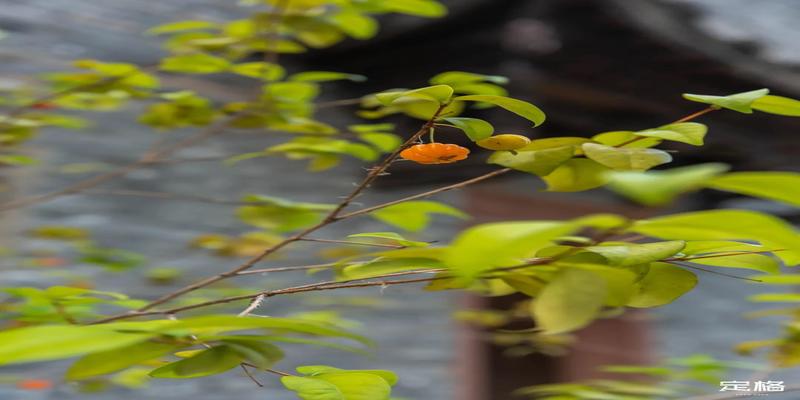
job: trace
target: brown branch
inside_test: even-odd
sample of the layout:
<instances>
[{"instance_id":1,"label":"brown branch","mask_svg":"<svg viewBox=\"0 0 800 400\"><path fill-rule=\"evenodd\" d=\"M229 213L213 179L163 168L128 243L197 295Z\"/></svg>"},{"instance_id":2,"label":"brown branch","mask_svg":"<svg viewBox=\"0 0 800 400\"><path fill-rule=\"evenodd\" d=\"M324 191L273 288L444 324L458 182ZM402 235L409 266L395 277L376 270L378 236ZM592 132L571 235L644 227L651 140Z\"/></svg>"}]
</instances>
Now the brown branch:
<instances>
[{"instance_id":1,"label":"brown branch","mask_svg":"<svg viewBox=\"0 0 800 400\"><path fill-rule=\"evenodd\" d=\"M248 368L246 363L240 363L240 367L243 371L245 375L259 387L264 387L264 385L255 378L251 373Z\"/></svg>"},{"instance_id":2,"label":"brown branch","mask_svg":"<svg viewBox=\"0 0 800 400\"><path fill-rule=\"evenodd\" d=\"M675 124L680 123L687 122L713 111L719 110L719 108L715 106L709 106L709 107L688 115L670 123L671 124ZM629 144L634 143L647 138L649 138L645 136L639 136L622 143L615 146L616 147L623 147Z\"/></svg>"},{"instance_id":3,"label":"brown branch","mask_svg":"<svg viewBox=\"0 0 800 400\"><path fill-rule=\"evenodd\" d=\"M233 296L177 307L161 310L137 310L104 318L88 324L98 324L144 316L159 315L173 315L180 312L238 301L252 299L261 296L267 298L280 295L340 289L384 286L432 281L446 278L448 277L432 277L397 280L364 282L365 280L378 279L424 273L440 272L443 270L419 270L387 274L375 277L356 279L348 281L327 281L281 289L260 292L252 294Z\"/></svg>"},{"instance_id":4,"label":"brown branch","mask_svg":"<svg viewBox=\"0 0 800 400\"><path fill-rule=\"evenodd\" d=\"M281 267L277 267L262 269L252 269L245 271L241 271L235 275L243 275L264 274L278 272L283 272L294 271L319 269L326 268L331 268L340 265L340 263L334 263L318 264L314 265L298 266Z\"/></svg>"},{"instance_id":5,"label":"brown branch","mask_svg":"<svg viewBox=\"0 0 800 400\"><path fill-rule=\"evenodd\" d=\"M378 177L383 174L390 165L399 155L401 151L415 142L420 137L428 131L445 106L440 106L430 119L414 134L379 164L371 169L361 183L318 223L302 231L290 236L270 247L236 267L227 271L204 279L162 296L142 307L137 311L145 311L190 292L236 275L240 272L249 269L265 258L290 244L300 240L306 236L343 218L338 215L345 208L371 184Z\"/></svg>"},{"instance_id":6,"label":"brown branch","mask_svg":"<svg viewBox=\"0 0 800 400\"><path fill-rule=\"evenodd\" d=\"M238 314L238 316L242 317L248 315L254 311L259 307L260 307L264 300L265 296L261 294L260 294L256 296L255 296L248 307Z\"/></svg>"},{"instance_id":7,"label":"brown branch","mask_svg":"<svg viewBox=\"0 0 800 400\"><path fill-rule=\"evenodd\" d=\"M513 170L510 168L503 168L480 176L454 184L396 200L365 208L341 215L337 218L344 219L365 214L387 207L409 201L428 197L437 194L460 188L492 178L506 173Z\"/></svg>"},{"instance_id":8,"label":"brown branch","mask_svg":"<svg viewBox=\"0 0 800 400\"><path fill-rule=\"evenodd\" d=\"M664 260L663 262L675 265L697 270L709 273L727 277L743 280L755 282L763 282L763 281L756 279L745 277L714 270L696 266L692 265L688 265L680 262L674 261L668 261Z\"/></svg>"},{"instance_id":9,"label":"brown branch","mask_svg":"<svg viewBox=\"0 0 800 400\"><path fill-rule=\"evenodd\" d=\"M387 244L366 242L353 241L343 240L323 239L315 238L301 238L300 241L316 242L323 243L344 244L349 245L366 246L381 247L388 248L401 249L407 247L407 246Z\"/></svg>"},{"instance_id":10,"label":"brown branch","mask_svg":"<svg viewBox=\"0 0 800 400\"><path fill-rule=\"evenodd\" d=\"M104 173L78 182L58 190L43 194L26 197L0 204L0 212L34 205L67 195L71 195L126 175L131 172L161 161L182 149L188 147L205 140L224 131L233 120L245 112L234 114L226 119L210 126L206 129L189 136L172 145L160 149L147 152L139 160Z\"/></svg>"}]
</instances>

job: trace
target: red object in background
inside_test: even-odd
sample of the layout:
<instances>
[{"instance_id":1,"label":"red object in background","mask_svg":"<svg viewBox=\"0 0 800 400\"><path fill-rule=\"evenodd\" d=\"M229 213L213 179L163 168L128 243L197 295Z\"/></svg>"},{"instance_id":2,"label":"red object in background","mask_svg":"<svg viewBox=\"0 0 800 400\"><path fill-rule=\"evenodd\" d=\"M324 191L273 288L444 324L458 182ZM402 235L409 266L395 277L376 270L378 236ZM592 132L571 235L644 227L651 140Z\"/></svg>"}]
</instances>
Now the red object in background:
<instances>
[{"instance_id":1,"label":"red object in background","mask_svg":"<svg viewBox=\"0 0 800 400\"><path fill-rule=\"evenodd\" d=\"M44 257L35 259L36 265L42 267L57 267L65 265L66 261L62 258L56 257Z\"/></svg>"},{"instance_id":2,"label":"red object in background","mask_svg":"<svg viewBox=\"0 0 800 400\"><path fill-rule=\"evenodd\" d=\"M38 102L31 105L32 110L33 109L37 109L41 110L52 109L57 108L56 104L49 102Z\"/></svg>"},{"instance_id":3,"label":"red object in background","mask_svg":"<svg viewBox=\"0 0 800 400\"><path fill-rule=\"evenodd\" d=\"M50 380L42 379L26 379L17 382L16 386L20 389L27 390L45 390L51 388L53 385Z\"/></svg>"}]
</instances>

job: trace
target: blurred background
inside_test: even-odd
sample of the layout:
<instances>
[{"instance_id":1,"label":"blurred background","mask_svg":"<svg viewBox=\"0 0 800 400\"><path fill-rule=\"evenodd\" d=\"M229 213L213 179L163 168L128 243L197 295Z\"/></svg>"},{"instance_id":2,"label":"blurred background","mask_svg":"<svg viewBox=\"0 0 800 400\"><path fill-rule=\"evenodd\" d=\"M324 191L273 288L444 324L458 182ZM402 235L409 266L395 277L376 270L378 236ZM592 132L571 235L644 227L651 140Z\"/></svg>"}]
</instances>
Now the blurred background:
<instances>
[{"instance_id":1,"label":"blurred background","mask_svg":"<svg viewBox=\"0 0 800 400\"><path fill-rule=\"evenodd\" d=\"M346 42L329 49L281 58L290 69L333 70L367 75L370 81L336 85L327 89L329 100L355 97L388 88L423 86L429 77L448 69L509 76L511 95L538 104L548 115L548 123L534 131L502 113L484 112L501 131L523 132L531 137L588 136L603 131L660 126L703 107L681 100L680 93L726 94L767 87L780 96L800 97L800 1L789 0L449 0L449 17L431 20L408 17L385 16L379 37L368 42ZM778 323L770 319L746 320L740 314L760 308L744 298L757 289L744 281L700 272L699 288L669 306L604 320L578 333L577 343L563 358L523 351L510 358L508 348L492 344L483 331L456 322L451 314L461 307L496 309L510 306L509 298L481 299L444 292L419 294L419 287L350 291L271 300L260 312L273 316L305 311L342 312L370 328L359 328L379 343L375 356L367 357L299 347L290 350L287 366L309 361L346 368L387 368L400 374L397 397L422 400L506 400L513 389L531 384L597 377L599 365L644 362L699 353L735 360L730 348L738 342L777 336ZM0 247L15 250L0 259L0 278L5 286L35 286L91 279L93 285L141 297L154 296L234 263L185 246L198 235L209 233L236 234L244 229L225 205L80 194L0 216ZM152 26L180 19L230 20L246 15L233 1L193 0L138 1L134 0L0 0L0 28L8 36L0 41L0 87L30 84L38 74L65 69L70 60L84 58L154 65L164 53L157 38L141 33ZM353 162L322 174L300 174L302 166L274 157L224 167L218 162L179 163L143 169L104 187L236 198L243 193L259 193L304 201L331 202L364 174L363 166ZM469 223L516 218L568 218L595 212L613 212L639 217L679 210L737 207L766 211L797 222L798 209L711 191L690 194L666 209L644 209L601 189L577 194L542 193L542 185L530 176L516 175L437 198L460 206L477 217ZM96 123L84 132L50 130L28 146L46 162L36 168L2 169L0 201L59 188L108 166L134 161L159 135L135 122L140 108L92 116ZM800 121L766 114L755 117L723 111L700 119L711 127L706 147L674 145L676 166L715 161L729 163L734 170L800 170ZM120 386L88 396L62 384L44 391L20 391L12 384L0 385L0 399L289 399L293 396L272 384L257 390L250 381L232 373L218 377L184 381L155 381L137 392ZM78 264L57 270L22 267L62 251L52 244L19 235L28 228L47 224L90 228L101 245L144 253L150 262L134 274L121 275ZM362 201L386 201L489 171L481 158L474 157L465 162L433 169L401 164ZM179 153L182 158L213 159L261 149L278 140L264 135L230 133ZM166 86L192 89L220 101L240 98L251 89L243 79L165 76ZM58 381L64 364L35 365L0 369L4 381L12 382L20 376ZM287 253L271 262L278 265L301 265L317 262L315 245L304 244L309 251ZM420 239L445 241L465 225L443 218ZM381 231L381 225L358 219L351 224L327 229L321 237L336 237L359 231ZM304 280L304 276L276 275L241 283L249 287L282 287ZM352 109L327 109L323 117L336 125L356 122ZM153 268L179 271L177 277L162 285L154 284ZM400 119L391 122L412 133L419 122ZM770 376L799 384L800 376L786 372ZM793 399L788 395L770 395L770 399Z\"/></svg>"}]
</instances>

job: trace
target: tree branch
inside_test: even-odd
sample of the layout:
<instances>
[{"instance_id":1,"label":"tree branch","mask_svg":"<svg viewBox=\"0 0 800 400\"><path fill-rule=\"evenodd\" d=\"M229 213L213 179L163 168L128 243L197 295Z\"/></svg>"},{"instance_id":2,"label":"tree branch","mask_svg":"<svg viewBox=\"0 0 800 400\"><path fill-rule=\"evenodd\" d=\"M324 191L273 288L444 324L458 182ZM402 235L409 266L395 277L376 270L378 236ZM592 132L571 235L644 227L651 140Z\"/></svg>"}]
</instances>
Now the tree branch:
<instances>
[{"instance_id":1,"label":"tree branch","mask_svg":"<svg viewBox=\"0 0 800 400\"><path fill-rule=\"evenodd\" d=\"M148 152L135 162L121 166L105 173L78 182L62 189L43 194L26 197L0 204L0 212L29 206L41 203L60 197L77 193L104 183L125 175L131 172L145 167L151 164L159 162L184 148L188 147L205 140L224 131L234 119L244 114L244 111L232 115L224 120L210 126L206 129L189 136L172 145L162 149Z\"/></svg>"},{"instance_id":2,"label":"tree branch","mask_svg":"<svg viewBox=\"0 0 800 400\"><path fill-rule=\"evenodd\" d=\"M424 198L437 194L460 188L492 178L506 173L513 170L510 168L503 168L480 176L457 183L407 197L400 199L365 208L341 215L337 218L344 219L360 215L367 214L374 211L408 201Z\"/></svg>"},{"instance_id":3,"label":"tree branch","mask_svg":"<svg viewBox=\"0 0 800 400\"><path fill-rule=\"evenodd\" d=\"M318 230L342 219L339 214L376 179L384 172L399 155L401 151L415 142L433 125L434 121L445 107L441 105L430 119L414 134L379 164L373 168L356 188L348 195L320 222L300 232L286 238L280 242L270 247L236 267L225 272L201 280L160 297L137 310L145 311L195 290L202 288L219 281L236 275L240 272L249 269L268 256Z\"/></svg>"}]
</instances>

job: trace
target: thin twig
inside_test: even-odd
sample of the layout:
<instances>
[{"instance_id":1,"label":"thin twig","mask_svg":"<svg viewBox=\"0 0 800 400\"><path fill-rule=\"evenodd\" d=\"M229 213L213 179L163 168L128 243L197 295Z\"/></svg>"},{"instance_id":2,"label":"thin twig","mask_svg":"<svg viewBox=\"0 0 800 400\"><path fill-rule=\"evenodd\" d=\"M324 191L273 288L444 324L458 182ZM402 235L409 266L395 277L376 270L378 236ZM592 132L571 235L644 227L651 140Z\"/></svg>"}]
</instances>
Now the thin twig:
<instances>
[{"instance_id":1,"label":"thin twig","mask_svg":"<svg viewBox=\"0 0 800 400\"><path fill-rule=\"evenodd\" d=\"M429 197L436 194L462 188L509 172L513 169L510 168L502 168L471 179L425 192L410 196L400 199L365 208L348 213L339 216L340 219L344 219L373 212L377 210L408 201Z\"/></svg>"},{"instance_id":2,"label":"thin twig","mask_svg":"<svg viewBox=\"0 0 800 400\"><path fill-rule=\"evenodd\" d=\"M326 239L314 238L306 238L308 237L299 239L301 241L315 242L324 243L345 244L349 245L366 246L379 247L399 249L405 248L407 246L378 243L341 240Z\"/></svg>"},{"instance_id":3,"label":"thin twig","mask_svg":"<svg viewBox=\"0 0 800 400\"><path fill-rule=\"evenodd\" d=\"M253 269L237 273L237 275L243 275L264 274L278 272L298 271L302 270L306 271L316 269L330 268L335 267L341 265L340 263L336 262L334 263L318 264L314 265L298 266L281 267L277 267L262 269Z\"/></svg>"},{"instance_id":4,"label":"thin twig","mask_svg":"<svg viewBox=\"0 0 800 400\"><path fill-rule=\"evenodd\" d=\"M240 363L240 367L243 371L246 376L258 386L260 387L264 387L264 385L255 378L248 369L247 365L244 363Z\"/></svg>"},{"instance_id":5,"label":"thin twig","mask_svg":"<svg viewBox=\"0 0 800 400\"><path fill-rule=\"evenodd\" d=\"M427 122L401 146L389 155L379 164L371 169L365 178L325 217L318 223L302 231L288 237L276 244L266 249L259 254L249 259L245 262L230 270L204 279L162 296L142 307L137 311L146 311L156 306L172 300L185 294L236 275L240 272L249 269L265 258L290 244L300 240L310 234L337 221L344 219L338 215L376 179L385 172L394 160L398 158L401 151L412 144L430 128L444 107L440 107Z\"/></svg>"},{"instance_id":6,"label":"thin twig","mask_svg":"<svg viewBox=\"0 0 800 400\"><path fill-rule=\"evenodd\" d=\"M357 288L394 285L432 281L449 278L440 276L399 280L384 280L363 282L364 280L423 273L433 273L434 269L425 271L414 271L390 274L379 277L365 278L356 280L339 282L335 281L329 281L261 292L253 294L242 295L227 297L189 305L160 310L131 311L127 313L112 316L91 322L90 324L98 324L144 316L159 315L170 315L194 309L251 299L262 294L266 298L281 295L351 288Z\"/></svg>"},{"instance_id":7,"label":"thin twig","mask_svg":"<svg viewBox=\"0 0 800 400\"><path fill-rule=\"evenodd\" d=\"M671 264L680 266L705 272L722 276L743 280L755 282L762 282L761 280L750 278L722 272L701 267L690 265L675 261L665 261L664 262Z\"/></svg>"},{"instance_id":8,"label":"thin twig","mask_svg":"<svg viewBox=\"0 0 800 400\"><path fill-rule=\"evenodd\" d=\"M687 122L713 111L720 110L715 106L710 106L706 108L694 113L688 115L684 117L670 123L671 124L675 124L680 123ZM638 136L634 138L617 145L614 147L623 147L632 143L638 142L639 141L650 137L644 136Z\"/></svg>"},{"instance_id":9,"label":"thin twig","mask_svg":"<svg viewBox=\"0 0 800 400\"><path fill-rule=\"evenodd\" d=\"M258 294L251 302L250 305L237 315L241 317L248 315L254 311L259 307L260 307L266 297L262 294Z\"/></svg>"},{"instance_id":10,"label":"thin twig","mask_svg":"<svg viewBox=\"0 0 800 400\"><path fill-rule=\"evenodd\" d=\"M45 202L60 197L77 193L89 189L160 161L185 148L207 139L224 131L234 119L242 115L245 111L232 115L224 120L218 122L201 131L187 137L170 146L144 154L140 159L132 163L124 165L107 172L78 182L58 190L43 194L26 197L0 204L0 212L29 206Z\"/></svg>"}]
</instances>

